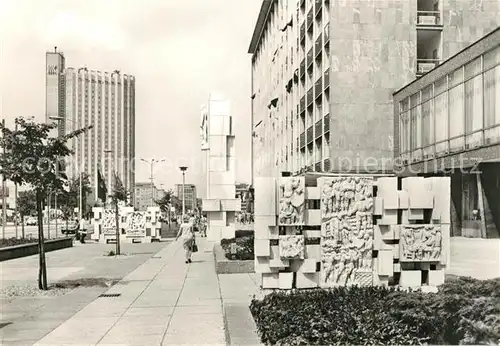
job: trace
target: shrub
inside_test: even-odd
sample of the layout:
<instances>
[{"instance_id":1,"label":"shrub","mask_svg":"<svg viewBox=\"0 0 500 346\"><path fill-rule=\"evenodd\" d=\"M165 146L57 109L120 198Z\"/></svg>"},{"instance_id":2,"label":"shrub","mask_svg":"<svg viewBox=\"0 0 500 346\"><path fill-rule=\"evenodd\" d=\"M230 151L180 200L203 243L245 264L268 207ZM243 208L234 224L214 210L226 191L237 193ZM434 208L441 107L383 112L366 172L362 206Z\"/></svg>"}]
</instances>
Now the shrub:
<instances>
[{"instance_id":1,"label":"shrub","mask_svg":"<svg viewBox=\"0 0 500 346\"><path fill-rule=\"evenodd\" d=\"M37 242L37 240L35 239L22 238L18 238L12 237L13 238L0 239L0 248L12 246L27 244L32 244Z\"/></svg>"},{"instance_id":2,"label":"shrub","mask_svg":"<svg viewBox=\"0 0 500 346\"><path fill-rule=\"evenodd\" d=\"M437 344L472 344L497 343L500 338L500 303L498 299L498 280L481 281L468 278L463 280L468 284L461 288L454 283L442 285L438 293L407 292L392 288L374 287L341 287L328 290L315 289L286 292L280 291L271 293L261 300L252 300L250 307L263 343L272 345L343 344L407 344L412 345L424 343ZM475 292L480 292L484 297L478 297Z\"/></svg>"},{"instance_id":3,"label":"shrub","mask_svg":"<svg viewBox=\"0 0 500 346\"><path fill-rule=\"evenodd\" d=\"M221 240L221 247L224 249L226 258L233 260L254 260L254 235L253 235L236 238L224 239ZM236 244L236 252L231 254L231 248L232 244Z\"/></svg>"}]
</instances>

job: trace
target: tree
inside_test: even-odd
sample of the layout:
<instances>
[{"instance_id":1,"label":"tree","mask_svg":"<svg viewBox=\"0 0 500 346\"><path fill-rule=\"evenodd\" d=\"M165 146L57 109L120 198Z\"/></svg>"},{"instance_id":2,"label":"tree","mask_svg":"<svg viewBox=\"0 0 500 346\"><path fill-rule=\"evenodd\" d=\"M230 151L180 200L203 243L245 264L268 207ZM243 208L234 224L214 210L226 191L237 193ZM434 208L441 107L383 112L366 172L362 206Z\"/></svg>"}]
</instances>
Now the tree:
<instances>
[{"instance_id":1,"label":"tree","mask_svg":"<svg viewBox=\"0 0 500 346\"><path fill-rule=\"evenodd\" d=\"M174 193L172 189L167 190L162 197L154 202L159 206L161 211L167 215L168 219L168 223L170 226L171 218L171 207L173 202L174 196L175 198Z\"/></svg>"},{"instance_id":2,"label":"tree","mask_svg":"<svg viewBox=\"0 0 500 346\"><path fill-rule=\"evenodd\" d=\"M74 153L67 145L68 140L77 136L91 128L92 126L77 130L62 136L54 137L50 135L51 130L57 128L56 124L37 123L31 119L15 118L16 130L11 130L3 124L0 127L2 134L2 145L5 150L0 159L1 167L0 172L5 178L14 182L20 186L27 184L34 188L38 224L38 240L39 260L38 283L39 289L47 290L47 275L45 257L43 225L43 204L47 195L51 191L62 191L67 182L67 177L64 171L64 158Z\"/></svg>"},{"instance_id":3,"label":"tree","mask_svg":"<svg viewBox=\"0 0 500 346\"><path fill-rule=\"evenodd\" d=\"M25 191L20 191L17 200L19 215L20 213L22 232L22 238L25 238L25 230L24 226L25 226L24 220L25 216L29 216L33 214L36 210L36 192L33 190L29 190Z\"/></svg>"},{"instance_id":4,"label":"tree","mask_svg":"<svg viewBox=\"0 0 500 346\"><path fill-rule=\"evenodd\" d=\"M79 207L80 185L79 175L68 180L68 187L67 191L64 190L58 193L58 203L63 210L63 214L65 214L65 218L70 217L73 213L74 208ZM82 173L82 214L86 213L85 205L86 195L92 192L89 175L85 173Z\"/></svg>"},{"instance_id":5,"label":"tree","mask_svg":"<svg viewBox=\"0 0 500 346\"><path fill-rule=\"evenodd\" d=\"M119 216L119 206L120 202L126 202L129 198L130 194L125 187L122 182L118 174L114 171L114 185L112 188L112 192L110 196L109 195L111 204L115 207L116 236L116 255L120 255L120 239Z\"/></svg>"}]
</instances>

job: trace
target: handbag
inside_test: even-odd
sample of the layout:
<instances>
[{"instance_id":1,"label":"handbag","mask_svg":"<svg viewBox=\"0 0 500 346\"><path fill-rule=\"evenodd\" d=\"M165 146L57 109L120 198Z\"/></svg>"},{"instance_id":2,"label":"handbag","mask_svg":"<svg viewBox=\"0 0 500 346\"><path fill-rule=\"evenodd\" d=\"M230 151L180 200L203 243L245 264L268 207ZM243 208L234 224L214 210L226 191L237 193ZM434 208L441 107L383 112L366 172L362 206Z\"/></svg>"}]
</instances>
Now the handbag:
<instances>
[{"instance_id":1,"label":"handbag","mask_svg":"<svg viewBox=\"0 0 500 346\"><path fill-rule=\"evenodd\" d=\"M195 244L195 240L193 237L193 243L191 247L191 252L196 253L194 252L198 252L198 247L196 243Z\"/></svg>"}]
</instances>

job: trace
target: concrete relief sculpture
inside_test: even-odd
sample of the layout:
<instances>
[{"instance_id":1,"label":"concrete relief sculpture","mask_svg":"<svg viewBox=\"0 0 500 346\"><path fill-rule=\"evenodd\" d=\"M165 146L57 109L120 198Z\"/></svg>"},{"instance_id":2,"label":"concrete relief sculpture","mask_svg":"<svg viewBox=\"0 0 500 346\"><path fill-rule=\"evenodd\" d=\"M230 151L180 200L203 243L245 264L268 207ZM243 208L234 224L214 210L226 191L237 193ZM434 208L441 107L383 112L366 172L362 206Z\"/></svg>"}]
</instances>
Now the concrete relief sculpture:
<instances>
[{"instance_id":1,"label":"concrete relief sculpture","mask_svg":"<svg viewBox=\"0 0 500 346\"><path fill-rule=\"evenodd\" d=\"M304 235L286 235L279 237L279 250L280 258L285 259L304 259Z\"/></svg>"},{"instance_id":2,"label":"concrete relief sculpture","mask_svg":"<svg viewBox=\"0 0 500 346\"><path fill-rule=\"evenodd\" d=\"M304 223L305 190L305 177L284 177L280 179L279 221L279 225L303 225Z\"/></svg>"},{"instance_id":3,"label":"concrete relief sculpture","mask_svg":"<svg viewBox=\"0 0 500 346\"><path fill-rule=\"evenodd\" d=\"M440 225L401 225L400 244L400 262L437 262L442 260L442 235Z\"/></svg>"},{"instance_id":4,"label":"concrete relief sculpture","mask_svg":"<svg viewBox=\"0 0 500 346\"><path fill-rule=\"evenodd\" d=\"M322 235L321 248L321 259L322 265L321 276L321 286L328 287L339 285L371 285L373 280L372 267L373 223L372 215L373 211L373 180L359 177L336 177L324 180L321 189L321 214L322 220L321 231Z\"/></svg>"},{"instance_id":5,"label":"concrete relief sculpture","mask_svg":"<svg viewBox=\"0 0 500 346\"><path fill-rule=\"evenodd\" d=\"M201 150L208 150L209 148L209 139L208 118L208 110L204 105L201 110L201 117L200 132Z\"/></svg>"},{"instance_id":6,"label":"concrete relief sculpture","mask_svg":"<svg viewBox=\"0 0 500 346\"><path fill-rule=\"evenodd\" d=\"M103 234L116 234L116 220L115 211L111 209L105 209L103 215L102 224L102 228Z\"/></svg>"},{"instance_id":7,"label":"concrete relief sculpture","mask_svg":"<svg viewBox=\"0 0 500 346\"><path fill-rule=\"evenodd\" d=\"M126 229L127 235L142 236L144 236L146 232L146 214L143 212L131 212L127 217L127 227Z\"/></svg>"}]
</instances>

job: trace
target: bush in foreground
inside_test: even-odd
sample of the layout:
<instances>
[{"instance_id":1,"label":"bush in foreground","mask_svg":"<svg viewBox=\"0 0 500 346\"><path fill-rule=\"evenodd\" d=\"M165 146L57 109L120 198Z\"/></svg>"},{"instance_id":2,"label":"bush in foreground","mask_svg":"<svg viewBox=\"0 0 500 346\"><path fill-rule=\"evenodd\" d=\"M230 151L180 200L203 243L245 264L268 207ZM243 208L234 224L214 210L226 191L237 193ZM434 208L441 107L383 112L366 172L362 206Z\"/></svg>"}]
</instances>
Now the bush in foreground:
<instances>
[{"instance_id":1,"label":"bush in foreground","mask_svg":"<svg viewBox=\"0 0 500 346\"><path fill-rule=\"evenodd\" d=\"M28 244L32 244L37 243L37 239L22 238L18 238L12 237L13 238L1 239L0 240L0 248L12 246Z\"/></svg>"},{"instance_id":2,"label":"bush in foreground","mask_svg":"<svg viewBox=\"0 0 500 346\"><path fill-rule=\"evenodd\" d=\"M498 297L500 293L500 279L483 281L465 278L441 286L438 293L407 292L380 287L357 287L345 288L341 287L328 290L319 289L271 293L262 300L253 300L250 307L263 343L272 345L373 344L402 344L415 345L424 343L433 344L497 344L500 339L500 303Z\"/></svg>"},{"instance_id":3,"label":"bush in foreground","mask_svg":"<svg viewBox=\"0 0 500 346\"><path fill-rule=\"evenodd\" d=\"M254 260L254 234L235 238L225 239L227 238L221 240L221 247L224 249L226 258L232 260ZM235 253L231 253L231 248L232 244L236 244L236 249Z\"/></svg>"}]
</instances>

